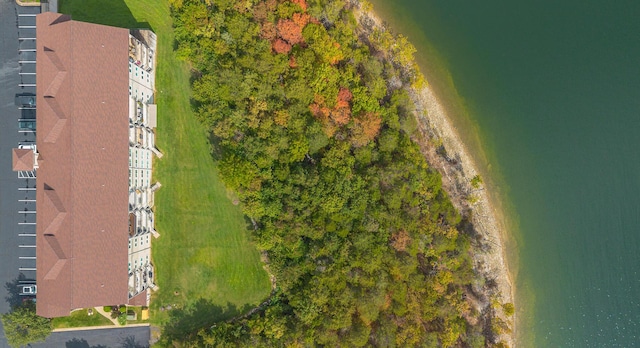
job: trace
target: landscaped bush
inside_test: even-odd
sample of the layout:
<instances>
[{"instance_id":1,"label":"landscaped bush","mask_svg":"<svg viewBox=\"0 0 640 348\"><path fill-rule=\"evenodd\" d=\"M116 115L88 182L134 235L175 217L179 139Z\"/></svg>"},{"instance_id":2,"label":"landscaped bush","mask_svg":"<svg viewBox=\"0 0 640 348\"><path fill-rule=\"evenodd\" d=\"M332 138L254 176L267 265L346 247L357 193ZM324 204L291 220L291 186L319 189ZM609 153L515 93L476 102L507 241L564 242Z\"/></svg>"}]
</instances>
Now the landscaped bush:
<instances>
[{"instance_id":1,"label":"landscaped bush","mask_svg":"<svg viewBox=\"0 0 640 348\"><path fill-rule=\"evenodd\" d=\"M118 323L121 325L126 325L127 321L127 316L126 312L120 314L117 319L118 319Z\"/></svg>"},{"instance_id":2,"label":"landscaped bush","mask_svg":"<svg viewBox=\"0 0 640 348\"><path fill-rule=\"evenodd\" d=\"M111 318L114 319L118 318L122 313L126 312L126 306L122 305L123 306L113 306L111 309Z\"/></svg>"}]
</instances>

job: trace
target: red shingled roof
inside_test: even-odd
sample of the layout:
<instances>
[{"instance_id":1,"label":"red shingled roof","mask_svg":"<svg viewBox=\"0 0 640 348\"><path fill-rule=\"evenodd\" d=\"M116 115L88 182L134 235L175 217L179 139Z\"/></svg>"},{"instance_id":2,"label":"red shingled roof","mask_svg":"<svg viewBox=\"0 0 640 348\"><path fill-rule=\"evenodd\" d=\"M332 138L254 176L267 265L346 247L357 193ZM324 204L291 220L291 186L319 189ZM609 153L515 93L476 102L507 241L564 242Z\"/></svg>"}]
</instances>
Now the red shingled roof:
<instances>
[{"instance_id":1,"label":"red shingled roof","mask_svg":"<svg viewBox=\"0 0 640 348\"><path fill-rule=\"evenodd\" d=\"M147 306L148 304L147 299L147 295L148 289L146 289L130 299L128 304L134 306Z\"/></svg>"},{"instance_id":2,"label":"red shingled roof","mask_svg":"<svg viewBox=\"0 0 640 348\"><path fill-rule=\"evenodd\" d=\"M38 291L37 314L47 317L65 316L73 309L126 303L128 299L128 270L127 266L128 236L128 30L124 29L73 21L67 16L49 12L37 15L37 146L40 154L36 198L38 203L37 226L37 277Z\"/></svg>"},{"instance_id":3,"label":"red shingled roof","mask_svg":"<svg viewBox=\"0 0 640 348\"><path fill-rule=\"evenodd\" d=\"M34 163L35 155L32 149L22 149L14 148L12 151L12 155L13 171L30 171L34 169Z\"/></svg>"}]
</instances>

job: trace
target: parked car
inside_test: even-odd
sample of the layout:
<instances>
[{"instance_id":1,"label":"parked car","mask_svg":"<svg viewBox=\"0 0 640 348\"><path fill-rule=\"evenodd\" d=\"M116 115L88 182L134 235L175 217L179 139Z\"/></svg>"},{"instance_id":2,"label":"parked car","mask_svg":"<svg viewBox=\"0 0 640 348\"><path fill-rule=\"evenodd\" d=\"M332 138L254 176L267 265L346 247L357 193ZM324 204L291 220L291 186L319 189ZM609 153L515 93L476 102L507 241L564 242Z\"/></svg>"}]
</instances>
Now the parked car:
<instances>
[{"instance_id":1,"label":"parked car","mask_svg":"<svg viewBox=\"0 0 640 348\"><path fill-rule=\"evenodd\" d=\"M21 149L29 149L35 151L36 151L36 144L34 143L19 143L18 148Z\"/></svg>"},{"instance_id":2,"label":"parked car","mask_svg":"<svg viewBox=\"0 0 640 348\"><path fill-rule=\"evenodd\" d=\"M21 288L20 295L31 296L36 295L37 291L37 286L35 285L22 285Z\"/></svg>"},{"instance_id":3,"label":"parked car","mask_svg":"<svg viewBox=\"0 0 640 348\"><path fill-rule=\"evenodd\" d=\"M26 93L24 94L16 94L15 98L15 102L16 106L21 107L35 107L36 97L35 95Z\"/></svg>"}]
</instances>

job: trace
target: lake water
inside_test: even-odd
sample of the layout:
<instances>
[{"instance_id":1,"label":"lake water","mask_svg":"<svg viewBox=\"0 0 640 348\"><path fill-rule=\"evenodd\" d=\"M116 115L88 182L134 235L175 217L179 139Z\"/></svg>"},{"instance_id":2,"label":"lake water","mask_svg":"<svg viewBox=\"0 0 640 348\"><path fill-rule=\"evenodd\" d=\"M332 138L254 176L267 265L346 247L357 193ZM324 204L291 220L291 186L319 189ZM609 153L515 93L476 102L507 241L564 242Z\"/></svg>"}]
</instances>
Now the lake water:
<instances>
[{"instance_id":1,"label":"lake water","mask_svg":"<svg viewBox=\"0 0 640 348\"><path fill-rule=\"evenodd\" d=\"M468 110L468 117L457 117L470 143L475 145L478 134L485 151L475 150L494 178L494 188L502 197L515 229L511 231L518 244L516 268L521 345L527 347L640 347L640 1L545 0L531 1L486 0L481 2L454 0L374 0L376 11L398 31L407 35L417 48L419 61L428 70L439 71L426 76L457 111Z\"/></svg>"}]
</instances>

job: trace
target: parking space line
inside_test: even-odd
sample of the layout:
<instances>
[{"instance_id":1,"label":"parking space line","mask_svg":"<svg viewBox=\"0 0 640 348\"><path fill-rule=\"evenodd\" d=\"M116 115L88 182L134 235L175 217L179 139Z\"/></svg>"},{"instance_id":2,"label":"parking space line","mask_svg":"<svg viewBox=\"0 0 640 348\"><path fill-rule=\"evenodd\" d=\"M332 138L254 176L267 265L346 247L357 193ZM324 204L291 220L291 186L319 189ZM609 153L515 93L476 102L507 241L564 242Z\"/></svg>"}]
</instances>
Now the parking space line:
<instances>
[{"instance_id":1,"label":"parking space line","mask_svg":"<svg viewBox=\"0 0 640 348\"><path fill-rule=\"evenodd\" d=\"M19 245L20 248L36 248L36 245Z\"/></svg>"},{"instance_id":2,"label":"parking space line","mask_svg":"<svg viewBox=\"0 0 640 348\"><path fill-rule=\"evenodd\" d=\"M35 191L36 189L37 188L32 188L26 187L28 188L18 188L19 191Z\"/></svg>"},{"instance_id":3,"label":"parking space line","mask_svg":"<svg viewBox=\"0 0 640 348\"><path fill-rule=\"evenodd\" d=\"M36 268L29 268L25 267L21 267L20 266L19 271L36 271Z\"/></svg>"},{"instance_id":4,"label":"parking space line","mask_svg":"<svg viewBox=\"0 0 640 348\"><path fill-rule=\"evenodd\" d=\"M34 221L33 223L27 222L19 222L18 225L36 225L36 224Z\"/></svg>"},{"instance_id":5,"label":"parking space line","mask_svg":"<svg viewBox=\"0 0 640 348\"><path fill-rule=\"evenodd\" d=\"M34 17L37 15L35 14L30 14L26 13L24 14L18 14L19 17Z\"/></svg>"},{"instance_id":6,"label":"parking space line","mask_svg":"<svg viewBox=\"0 0 640 348\"><path fill-rule=\"evenodd\" d=\"M36 211L18 211L18 213L27 214L36 214Z\"/></svg>"},{"instance_id":7,"label":"parking space line","mask_svg":"<svg viewBox=\"0 0 640 348\"><path fill-rule=\"evenodd\" d=\"M18 29L34 29L37 27L34 25L30 25L26 26L18 26Z\"/></svg>"},{"instance_id":8,"label":"parking space line","mask_svg":"<svg viewBox=\"0 0 640 348\"><path fill-rule=\"evenodd\" d=\"M18 61L19 64L34 64L37 62L35 61Z\"/></svg>"},{"instance_id":9,"label":"parking space line","mask_svg":"<svg viewBox=\"0 0 640 348\"><path fill-rule=\"evenodd\" d=\"M35 40L37 39L34 37L32 38L19 38L18 37L19 41Z\"/></svg>"},{"instance_id":10,"label":"parking space line","mask_svg":"<svg viewBox=\"0 0 640 348\"><path fill-rule=\"evenodd\" d=\"M35 260L37 258L34 256L20 256L19 259L31 260Z\"/></svg>"},{"instance_id":11,"label":"parking space line","mask_svg":"<svg viewBox=\"0 0 640 348\"><path fill-rule=\"evenodd\" d=\"M37 200L33 199L22 199L18 200L18 202L34 202Z\"/></svg>"},{"instance_id":12,"label":"parking space line","mask_svg":"<svg viewBox=\"0 0 640 348\"><path fill-rule=\"evenodd\" d=\"M30 234L22 233L17 235L20 237L36 237L36 234Z\"/></svg>"}]
</instances>

